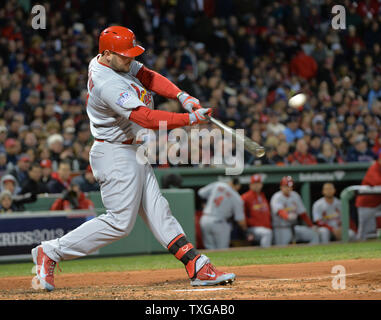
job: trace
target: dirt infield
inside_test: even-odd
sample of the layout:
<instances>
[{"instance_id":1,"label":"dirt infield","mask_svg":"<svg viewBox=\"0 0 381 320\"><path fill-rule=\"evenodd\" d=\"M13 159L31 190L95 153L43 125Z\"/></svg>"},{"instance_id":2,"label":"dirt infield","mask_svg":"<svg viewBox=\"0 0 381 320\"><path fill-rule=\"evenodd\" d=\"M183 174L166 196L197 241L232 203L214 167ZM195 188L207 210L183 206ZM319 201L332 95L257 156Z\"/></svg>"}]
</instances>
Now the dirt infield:
<instances>
[{"instance_id":1,"label":"dirt infield","mask_svg":"<svg viewBox=\"0 0 381 320\"><path fill-rule=\"evenodd\" d=\"M182 300L195 299L199 300L214 299L230 300L235 299L245 300L249 299L381 299L381 259L360 260L348 260L324 262L275 265L257 265L234 267L218 267L222 270L236 273L237 279L233 285L211 287L195 289L189 285L184 269L179 269L143 271L109 272L100 273L74 274L56 273L56 290L52 292L32 289L31 282L33 276L0 278L0 299L4 300L27 299L87 299L106 300L110 299L137 300L157 299ZM335 274L330 272L335 265L342 265L346 270L345 290L334 290L331 283Z\"/></svg>"}]
</instances>

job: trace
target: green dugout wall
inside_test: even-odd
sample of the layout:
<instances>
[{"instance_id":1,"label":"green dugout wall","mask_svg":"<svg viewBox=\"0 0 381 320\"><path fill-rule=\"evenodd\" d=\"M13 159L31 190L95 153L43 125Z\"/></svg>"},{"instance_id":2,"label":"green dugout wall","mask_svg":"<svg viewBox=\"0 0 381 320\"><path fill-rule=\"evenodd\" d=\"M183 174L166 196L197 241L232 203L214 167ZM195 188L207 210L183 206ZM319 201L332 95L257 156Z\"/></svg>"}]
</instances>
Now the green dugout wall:
<instances>
[{"instance_id":1,"label":"green dugout wall","mask_svg":"<svg viewBox=\"0 0 381 320\"><path fill-rule=\"evenodd\" d=\"M265 186L272 186L277 189L281 178L286 175L291 175L297 184L307 210L310 214L312 203L312 194L320 192L321 185L325 182L332 182L342 187L335 196L340 197L340 191L349 186L360 184L365 173L370 164L366 163L352 163L354 164L333 165L289 166L285 167L271 166L255 166L245 168L239 178L243 185L249 184L251 174L258 173L262 175ZM168 201L173 214L177 218L191 242L195 243L195 206L196 200L195 189L215 181L229 179L233 176L225 176L225 169L197 168L172 168L168 169L155 169L156 176L160 185L164 176L168 174L179 174L182 178L182 189L162 189L162 193ZM133 254L144 254L168 251L159 244L141 218L138 217L134 228L129 236L100 249L98 253L102 255ZM37 202L26 206L26 210L35 211L48 210L55 199L51 197L40 197ZM99 192L92 192L88 196L94 202L97 214L105 213Z\"/></svg>"},{"instance_id":2,"label":"green dugout wall","mask_svg":"<svg viewBox=\"0 0 381 320\"><path fill-rule=\"evenodd\" d=\"M249 184L250 176L257 173L262 175L264 185L272 185L277 188L282 177L286 175L290 175L298 185L300 193L309 214L311 213L312 200L311 197L312 193L320 193L320 186L325 182L332 182L341 189L353 184L359 184L370 164L368 163L352 163L348 164L336 164L334 165L328 164L293 166L276 166L270 165L246 167L239 177L241 184ZM160 184L162 177L169 173L174 174L178 174L183 178L182 186L185 188L198 188L215 181L229 179L234 176L227 176L224 169L196 168L172 168L168 169L157 169L155 173ZM339 189L336 196L340 196Z\"/></svg>"}]
</instances>

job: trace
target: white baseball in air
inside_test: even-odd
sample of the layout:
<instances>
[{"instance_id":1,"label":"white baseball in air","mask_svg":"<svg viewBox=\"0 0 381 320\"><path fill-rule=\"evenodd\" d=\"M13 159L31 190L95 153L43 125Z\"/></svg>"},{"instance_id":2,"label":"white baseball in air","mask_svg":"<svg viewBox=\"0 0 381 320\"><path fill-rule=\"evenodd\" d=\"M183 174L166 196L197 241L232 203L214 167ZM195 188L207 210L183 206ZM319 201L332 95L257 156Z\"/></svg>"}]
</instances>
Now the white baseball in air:
<instances>
[{"instance_id":1,"label":"white baseball in air","mask_svg":"<svg viewBox=\"0 0 381 320\"><path fill-rule=\"evenodd\" d=\"M303 93L299 93L289 99L289 106L294 108L298 108L304 105L307 99L306 95Z\"/></svg>"}]
</instances>

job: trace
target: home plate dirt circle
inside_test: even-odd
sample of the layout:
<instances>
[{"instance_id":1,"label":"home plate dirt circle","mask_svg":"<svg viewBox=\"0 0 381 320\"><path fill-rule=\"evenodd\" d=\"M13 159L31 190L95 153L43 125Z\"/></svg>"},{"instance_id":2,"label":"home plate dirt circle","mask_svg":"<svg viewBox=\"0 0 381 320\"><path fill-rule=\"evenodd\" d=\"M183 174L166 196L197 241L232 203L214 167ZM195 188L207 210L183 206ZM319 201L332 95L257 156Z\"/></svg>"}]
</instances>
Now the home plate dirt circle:
<instances>
[{"instance_id":1,"label":"home plate dirt circle","mask_svg":"<svg viewBox=\"0 0 381 320\"><path fill-rule=\"evenodd\" d=\"M381 273L381 259L358 259L350 260L291 264L271 265L256 265L233 267L216 266L223 271L236 273L236 281L231 285L196 288L190 286L184 268L176 269L133 271L92 273L82 274L66 274L62 263L63 272L57 272L55 278L56 290L50 292L32 289L32 282L33 276L0 278L0 299L5 300L25 299L29 300L40 299L59 300L57 299L84 300L148 300L152 299L163 300L185 300L190 299L199 300L220 299L218 300L288 299L381 299L380 283ZM345 268L345 288L338 290L332 287L336 274L332 272L334 266L341 266Z\"/></svg>"}]
</instances>

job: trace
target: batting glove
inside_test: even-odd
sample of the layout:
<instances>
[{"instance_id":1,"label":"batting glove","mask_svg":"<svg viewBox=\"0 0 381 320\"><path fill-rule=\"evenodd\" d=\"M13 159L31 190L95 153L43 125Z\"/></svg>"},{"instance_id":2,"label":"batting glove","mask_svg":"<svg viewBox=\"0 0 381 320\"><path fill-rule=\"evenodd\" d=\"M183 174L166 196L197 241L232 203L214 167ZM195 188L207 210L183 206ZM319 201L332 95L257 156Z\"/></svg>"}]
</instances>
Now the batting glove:
<instances>
[{"instance_id":1,"label":"batting glove","mask_svg":"<svg viewBox=\"0 0 381 320\"><path fill-rule=\"evenodd\" d=\"M186 93L187 92L181 91L177 96L178 99L182 105L184 109L188 111L188 112L192 112L193 110L197 110L201 108L200 101Z\"/></svg>"},{"instance_id":2,"label":"batting glove","mask_svg":"<svg viewBox=\"0 0 381 320\"><path fill-rule=\"evenodd\" d=\"M201 123L206 122L208 119L212 114L212 109L210 108L201 108L189 114L190 124L191 125L193 125Z\"/></svg>"}]
</instances>

